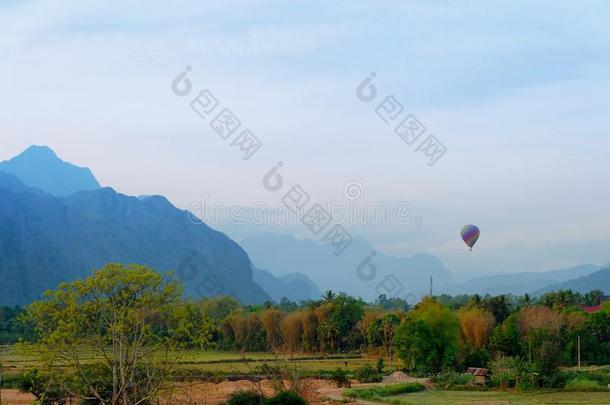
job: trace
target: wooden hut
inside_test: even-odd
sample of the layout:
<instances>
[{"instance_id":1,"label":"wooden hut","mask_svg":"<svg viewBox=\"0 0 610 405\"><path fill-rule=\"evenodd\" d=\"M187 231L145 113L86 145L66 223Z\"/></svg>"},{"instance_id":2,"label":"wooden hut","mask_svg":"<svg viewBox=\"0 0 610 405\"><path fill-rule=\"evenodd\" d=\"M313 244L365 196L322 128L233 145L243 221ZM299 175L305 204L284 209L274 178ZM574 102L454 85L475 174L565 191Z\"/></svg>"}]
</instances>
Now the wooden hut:
<instances>
[{"instance_id":1,"label":"wooden hut","mask_svg":"<svg viewBox=\"0 0 610 405\"><path fill-rule=\"evenodd\" d=\"M483 386L486 385L488 376L489 374L489 369L485 368L478 368L470 367L466 370L466 374L469 374L474 376L474 381L470 382L469 384L474 386L481 385Z\"/></svg>"}]
</instances>

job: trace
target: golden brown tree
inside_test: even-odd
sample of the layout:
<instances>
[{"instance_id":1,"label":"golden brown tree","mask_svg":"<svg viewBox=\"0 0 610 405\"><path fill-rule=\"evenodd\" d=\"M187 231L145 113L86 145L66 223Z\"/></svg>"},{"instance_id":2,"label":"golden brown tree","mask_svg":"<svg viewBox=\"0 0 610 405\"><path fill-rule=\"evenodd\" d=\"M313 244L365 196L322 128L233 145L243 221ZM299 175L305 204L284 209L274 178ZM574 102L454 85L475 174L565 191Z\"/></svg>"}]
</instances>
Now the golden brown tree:
<instances>
[{"instance_id":1,"label":"golden brown tree","mask_svg":"<svg viewBox=\"0 0 610 405\"><path fill-rule=\"evenodd\" d=\"M463 342L467 345L473 348L478 349L482 348L487 342L491 332L495 324L495 319L492 313L486 310L476 307L460 309L457 314L460 326L460 332Z\"/></svg>"},{"instance_id":2,"label":"golden brown tree","mask_svg":"<svg viewBox=\"0 0 610 405\"><path fill-rule=\"evenodd\" d=\"M284 349L290 353L295 353L302 350L303 340L303 320L305 313L301 311L298 311L287 314L282 320L280 326L281 333L284 341Z\"/></svg>"},{"instance_id":3,"label":"golden brown tree","mask_svg":"<svg viewBox=\"0 0 610 405\"><path fill-rule=\"evenodd\" d=\"M284 316L282 312L276 308L269 308L264 310L260 314L260 320L265 331L266 340L269 350L279 350L283 346L284 340L281 333L280 326L283 316Z\"/></svg>"}]
</instances>

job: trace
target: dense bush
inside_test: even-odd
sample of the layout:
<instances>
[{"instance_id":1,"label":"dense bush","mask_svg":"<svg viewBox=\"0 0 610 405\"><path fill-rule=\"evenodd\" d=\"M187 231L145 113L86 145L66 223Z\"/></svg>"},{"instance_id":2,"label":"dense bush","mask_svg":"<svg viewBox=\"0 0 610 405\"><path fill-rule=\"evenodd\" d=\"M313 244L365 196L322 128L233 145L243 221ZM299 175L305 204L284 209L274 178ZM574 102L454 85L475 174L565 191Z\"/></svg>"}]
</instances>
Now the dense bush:
<instances>
[{"instance_id":1,"label":"dense bush","mask_svg":"<svg viewBox=\"0 0 610 405\"><path fill-rule=\"evenodd\" d=\"M517 379L518 381L520 362L516 358L509 356L501 356L490 363L492 373L491 380L492 385L501 388L506 388L515 386Z\"/></svg>"},{"instance_id":2,"label":"dense bush","mask_svg":"<svg viewBox=\"0 0 610 405\"><path fill-rule=\"evenodd\" d=\"M474 376L469 374L452 372L445 372L431 378L431 381L438 384L441 387L446 389L450 387L459 386L463 386L467 385L474 380Z\"/></svg>"},{"instance_id":3,"label":"dense bush","mask_svg":"<svg viewBox=\"0 0 610 405\"><path fill-rule=\"evenodd\" d=\"M262 405L265 399L263 395L257 391L251 390L239 390L232 393L229 398L224 404L227 405Z\"/></svg>"},{"instance_id":4,"label":"dense bush","mask_svg":"<svg viewBox=\"0 0 610 405\"><path fill-rule=\"evenodd\" d=\"M18 384L21 380L23 378L23 374L3 374L1 383L0 387L2 388L11 389L19 389Z\"/></svg>"},{"instance_id":5,"label":"dense bush","mask_svg":"<svg viewBox=\"0 0 610 405\"><path fill-rule=\"evenodd\" d=\"M307 405L307 403L301 396L296 393L292 391L282 391L276 395L264 401L264 405Z\"/></svg>"},{"instance_id":6,"label":"dense bush","mask_svg":"<svg viewBox=\"0 0 610 405\"><path fill-rule=\"evenodd\" d=\"M567 373L561 372L557 372L546 379L545 386L547 388L556 388L560 389L564 388L566 384L569 379Z\"/></svg>"},{"instance_id":7,"label":"dense bush","mask_svg":"<svg viewBox=\"0 0 610 405\"><path fill-rule=\"evenodd\" d=\"M424 386L418 383L402 383L383 386L376 386L368 388L362 388L346 390L343 394L344 396L365 399L373 399L409 393L418 392L425 390Z\"/></svg>"},{"instance_id":8,"label":"dense bush","mask_svg":"<svg viewBox=\"0 0 610 405\"><path fill-rule=\"evenodd\" d=\"M382 380L382 376L374 369L370 365L365 365L355 370L355 378L361 383L370 383L379 382Z\"/></svg>"},{"instance_id":9,"label":"dense bush","mask_svg":"<svg viewBox=\"0 0 610 405\"><path fill-rule=\"evenodd\" d=\"M330 378L331 380L335 382L338 388L346 387L350 387L351 385L346 371L340 368L338 368L331 373Z\"/></svg>"},{"instance_id":10,"label":"dense bush","mask_svg":"<svg viewBox=\"0 0 610 405\"><path fill-rule=\"evenodd\" d=\"M64 387L50 376L42 373L35 369L31 369L22 374L16 382L18 389L22 392L32 394L36 399L38 404L43 405L65 404L69 398L69 394Z\"/></svg>"},{"instance_id":11,"label":"dense bush","mask_svg":"<svg viewBox=\"0 0 610 405\"><path fill-rule=\"evenodd\" d=\"M596 381L592 380L582 377L578 378L572 379L566 383L564 390L569 391L605 391L608 389L601 385Z\"/></svg>"},{"instance_id":12,"label":"dense bush","mask_svg":"<svg viewBox=\"0 0 610 405\"><path fill-rule=\"evenodd\" d=\"M382 374L384 369L384 362L383 358L378 358L376 364L376 371L380 374Z\"/></svg>"},{"instance_id":13,"label":"dense bush","mask_svg":"<svg viewBox=\"0 0 610 405\"><path fill-rule=\"evenodd\" d=\"M113 396L112 373L102 364L93 364L83 367L82 372L88 383L84 385L79 378L71 378L67 385L71 391L86 399L83 400L81 405L98 405L102 402L97 399L95 393L107 401ZM127 385L124 395L131 404L136 402L140 405L147 405L151 404L151 399L143 399L150 396L151 392L150 387L155 384L158 377L154 369L146 369L143 367L138 367L133 370L131 378L131 383Z\"/></svg>"},{"instance_id":14,"label":"dense bush","mask_svg":"<svg viewBox=\"0 0 610 405\"><path fill-rule=\"evenodd\" d=\"M602 368L594 370L574 370L563 372L562 375L564 375L566 381L574 379L586 379L595 381L599 384L603 386L607 386L610 382L610 368Z\"/></svg>"}]
</instances>

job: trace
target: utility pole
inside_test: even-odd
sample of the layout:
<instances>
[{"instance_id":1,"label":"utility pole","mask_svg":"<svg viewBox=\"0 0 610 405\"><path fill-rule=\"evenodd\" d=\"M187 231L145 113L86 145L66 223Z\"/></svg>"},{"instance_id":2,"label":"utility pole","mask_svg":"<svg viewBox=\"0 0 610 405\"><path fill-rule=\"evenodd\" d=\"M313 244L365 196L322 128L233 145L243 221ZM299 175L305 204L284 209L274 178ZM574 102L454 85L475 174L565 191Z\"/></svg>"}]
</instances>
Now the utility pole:
<instances>
[{"instance_id":1,"label":"utility pole","mask_svg":"<svg viewBox=\"0 0 610 405\"><path fill-rule=\"evenodd\" d=\"M434 277L430 276L430 283L429 296L432 297L433 293L433 278Z\"/></svg>"},{"instance_id":2,"label":"utility pole","mask_svg":"<svg viewBox=\"0 0 610 405\"><path fill-rule=\"evenodd\" d=\"M581 366L581 350L580 335L578 335L578 367L580 370Z\"/></svg>"}]
</instances>

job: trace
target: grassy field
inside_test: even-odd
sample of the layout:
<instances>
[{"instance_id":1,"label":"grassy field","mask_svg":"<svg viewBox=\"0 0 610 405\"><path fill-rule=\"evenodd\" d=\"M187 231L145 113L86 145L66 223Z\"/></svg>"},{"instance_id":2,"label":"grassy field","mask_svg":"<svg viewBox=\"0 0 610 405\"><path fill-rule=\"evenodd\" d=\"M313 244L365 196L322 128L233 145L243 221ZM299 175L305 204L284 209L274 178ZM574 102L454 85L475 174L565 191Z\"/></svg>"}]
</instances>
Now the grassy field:
<instances>
[{"instance_id":1,"label":"grassy field","mask_svg":"<svg viewBox=\"0 0 610 405\"><path fill-rule=\"evenodd\" d=\"M483 391L479 392L467 391L432 391L426 392L413 393L400 396L387 397L384 402L397 405L458 405L475 404L498 405L569 404L610 404L610 392L541 392L527 393L492 391Z\"/></svg>"},{"instance_id":2,"label":"grassy field","mask_svg":"<svg viewBox=\"0 0 610 405\"><path fill-rule=\"evenodd\" d=\"M311 371L327 371L336 369L340 367L345 369L352 370L365 364L374 365L376 361L375 357L368 358L361 356L348 355L344 356L327 356L311 354L297 356L293 359L283 354L276 357L270 353L249 353L206 351L182 351L179 362L179 368L204 372L223 372L228 374L239 373L250 373L255 372L257 367L266 364L271 365L278 361L290 361L296 363L302 370ZM20 352L9 346L2 346L0 350L0 361L6 373L16 373L36 367L39 363L35 356ZM96 360L94 356L83 353L84 362ZM389 360L385 359L388 365Z\"/></svg>"}]
</instances>

